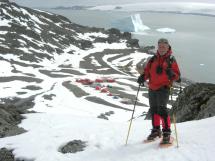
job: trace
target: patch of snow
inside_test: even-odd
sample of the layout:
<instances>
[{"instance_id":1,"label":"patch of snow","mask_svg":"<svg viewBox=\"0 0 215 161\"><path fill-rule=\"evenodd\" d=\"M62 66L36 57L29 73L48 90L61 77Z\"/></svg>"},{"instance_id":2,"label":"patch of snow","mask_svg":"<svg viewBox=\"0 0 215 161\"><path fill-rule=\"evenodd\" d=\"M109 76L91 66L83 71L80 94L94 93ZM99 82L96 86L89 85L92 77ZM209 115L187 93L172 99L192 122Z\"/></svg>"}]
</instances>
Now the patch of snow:
<instances>
[{"instance_id":1,"label":"patch of snow","mask_svg":"<svg viewBox=\"0 0 215 161\"><path fill-rule=\"evenodd\" d=\"M43 22L39 20L39 18L34 15L30 13L26 10L22 8L20 8L21 12L26 15L30 16L30 19L37 23L44 25L46 24L44 23Z\"/></svg>"},{"instance_id":2,"label":"patch of snow","mask_svg":"<svg viewBox=\"0 0 215 161\"><path fill-rule=\"evenodd\" d=\"M89 57L92 59L92 64L97 65L95 66L101 67L102 65L96 60L94 56Z\"/></svg>"},{"instance_id":3,"label":"patch of snow","mask_svg":"<svg viewBox=\"0 0 215 161\"><path fill-rule=\"evenodd\" d=\"M26 41L25 41L21 39L17 39L18 41L26 45L27 45Z\"/></svg>"},{"instance_id":4,"label":"patch of snow","mask_svg":"<svg viewBox=\"0 0 215 161\"><path fill-rule=\"evenodd\" d=\"M32 54L32 52L30 52L28 48L22 47L18 47L20 48L16 48L23 51L26 53Z\"/></svg>"},{"instance_id":5,"label":"patch of snow","mask_svg":"<svg viewBox=\"0 0 215 161\"><path fill-rule=\"evenodd\" d=\"M100 69L96 69L99 71L105 71L111 68L102 68Z\"/></svg>"},{"instance_id":6,"label":"patch of snow","mask_svg":"<svg viewBox=\"0 0 215 161\"><path fill-rule=\"evenodd\" d=\"M37 9L33 9L42 13L45 13L49 15L54 15L52 13L41 10Z\"/></svg>"},{"instance_id":7,"label":"patch of snow","mask_svg":"<svg viewBox=\"0 0 215 161\"><path fill-rule=\"evenodd\" d=\"M0 40L5 41L5 38L0 37Z\"/></svg>"},{"instance_id":8,"label":"patch of snow","mask_svg":"<svg viewBox=\"0 0 215 161\"><path fill-rule=\"evenodd\" d=\"M106 38L109 36L106 34L104 34L100 32L89 32L91 33L87 33L81 34L83 33L78 33L78 36L76 36L80 39L88 40L92 41L95 40L96 37Z\"/></svg>"},{"instance_id":9,"label":"patch of snow","mask_svg":"<svg viewBox=\"0 0 215 161\"><path fill-rule=\"evenodd\" d=\"M16 7L18 6L12 5L12 9L18 12L20 12L20 8Z\"/></svg>"},{"instance_id":10,"label":"patch of snow","mask_svg":"<svg viewBox=\"0 0 215 161\"><path fill-rule=\"evenodd\" d=\"M160 28L155 30L159 31L157 32L168 33L172 33L176 32L176 30L171 28Z\"/></svg>"},{"instance_id":11,"label":"patch of snow","mask_svg":"<svg viewBox=\"0 0 215 161\"><path fill-rule=\"evenodd\" d=\"M9 24L10 22L12 22L6 19L2 19L1 17L0 26L12 26L10 25Z\"/></svg>"},{"instance_id":12,"label":"patch of snow","mask_svg":"<svg viewBox=\"0 0 215 161\"><path fill-rule=\"evenodd\" d=\"M12 74L11 70L12 72L13 68L9 62L2 60L0 60L1 67L0 70L0 74L2 77L11 75Z\"/></svg>"},{"instance_id":13,"label":"patch of snow","mask_svg":"<svg viewBox=\"0 0 215 161\"><path fill-rule=\"evenodd\" d=\"M9 49L8 45L0 44L0 46L5 47L3 48L8 48Z\"/></svg>"}]
</instances>

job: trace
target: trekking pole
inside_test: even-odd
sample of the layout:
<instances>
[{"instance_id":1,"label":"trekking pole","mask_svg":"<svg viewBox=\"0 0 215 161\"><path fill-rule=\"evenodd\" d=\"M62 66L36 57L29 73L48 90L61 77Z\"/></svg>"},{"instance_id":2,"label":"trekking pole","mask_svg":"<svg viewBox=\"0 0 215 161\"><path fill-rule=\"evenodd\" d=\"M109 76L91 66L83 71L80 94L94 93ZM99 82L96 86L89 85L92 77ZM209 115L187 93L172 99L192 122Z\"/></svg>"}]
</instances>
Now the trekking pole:
<instances>
[{"instance_id":1,"label":"trekking pole","mask_svg":"<svg viewBox=\"0 0 215 161\"><path fill-rule=\"evenodd\" d=\"M175 131L176 139L177 144L177 148L179 148L178 139L178 137L176 125L176 118L174 113L173 115L173 119Z\"/></svg>"},{"instance_id":2,"label":"trekking pole","mask_svg":"<svg viewBox=\"0 0 215 161\"><path fill-rule=\"evenodd\" d=\"M182 92L182 83L180 81L180 95Z\"/></svg>"},{"instance_id":3,"label":"trekking pole","mask_svg":"<svg viewBox=\"0 0 215 161\"><path fill-rule=\"evenodd\" d=\"M173 99L173 85L172 87L171 85L170 90L171 102Z\"/></svg>"},{"instance_id":4,"label":"trekking pole","mask_svg":"<svg viewBox=\"0 0 215 161\"><path fill-rule=\"evenodd\" d=\"M130 121L128 132L126 140L126 144L124 145L127 145L128 139L130 133L131 125L133 120L133 116L134 114L137 101L139 92L140 90L141 84L139 84L139 85L136 97L134 104L134 106L132 114Z\"/></svg>"}]
</instances>

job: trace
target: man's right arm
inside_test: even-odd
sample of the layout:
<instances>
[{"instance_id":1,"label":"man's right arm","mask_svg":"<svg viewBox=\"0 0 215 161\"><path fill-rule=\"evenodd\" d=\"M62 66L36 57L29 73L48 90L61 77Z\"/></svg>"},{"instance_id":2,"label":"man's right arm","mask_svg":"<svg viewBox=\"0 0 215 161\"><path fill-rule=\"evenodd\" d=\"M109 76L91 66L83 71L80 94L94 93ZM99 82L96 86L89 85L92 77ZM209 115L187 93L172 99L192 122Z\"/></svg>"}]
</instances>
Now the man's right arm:
<instances>
[{"instance_id":1,"label":"man's right arm","mask_svg":"<svg viewBox=\"0 0 215 161\"><path fill-rule=\"evenodd\" d=\"M151 59L150 59L147 64L145 68L144 69L144 78L145 80L149 79L149 75L150 77L149 73L151 64Z\"/></svg>"}]
</instances>

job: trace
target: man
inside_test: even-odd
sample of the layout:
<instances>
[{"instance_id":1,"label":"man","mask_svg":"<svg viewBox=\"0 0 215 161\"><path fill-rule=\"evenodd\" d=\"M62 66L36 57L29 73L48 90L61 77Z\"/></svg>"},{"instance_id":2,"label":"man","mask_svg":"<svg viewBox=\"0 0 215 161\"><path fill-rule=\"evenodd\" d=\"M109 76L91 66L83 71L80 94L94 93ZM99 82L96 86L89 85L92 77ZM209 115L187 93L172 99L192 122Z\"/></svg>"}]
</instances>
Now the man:
<instances>
[{"instance_id":1,"label":"man","mask_svg":"<svg viewBox=\"0 0 215 161\"><path fill-rule=\"evenodd\" d=\"M147 138L149 141L161 136L160 122L162 122L162 126L163 138L162 142L165 144L168 144L170 140L171 131L170 126L171 125L170 118L169 113L168 115L167 103L169 99L170 88L173 82L173 81L177 81L180 77L180 72L176 61L172 54L171 46L169 44L168 40L164 38L160 38L158 42L158 47L156 55L151 58L144 69L144 74L140 75L137 81L140 84L144 84L144 83L148 78L149 80L148 84L149 86L149 102L152 119L152 128L153 126L151 133Z\"/></svg>"}]
</instances>

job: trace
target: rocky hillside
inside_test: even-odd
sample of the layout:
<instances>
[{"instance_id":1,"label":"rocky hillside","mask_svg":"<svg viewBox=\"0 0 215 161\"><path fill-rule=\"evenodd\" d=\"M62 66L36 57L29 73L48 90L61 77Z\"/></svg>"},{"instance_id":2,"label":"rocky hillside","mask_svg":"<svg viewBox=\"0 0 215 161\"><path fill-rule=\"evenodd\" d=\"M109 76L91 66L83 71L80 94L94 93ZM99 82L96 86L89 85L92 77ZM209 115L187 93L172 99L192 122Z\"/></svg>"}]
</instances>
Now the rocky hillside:
<instances>
[{"instance_id":1,"label":"rocky hillside","mask_svg":"<svg viewBox=\"0 0 215 161\"><path fill-rule=\"evenodd\" d=\"M92 28L79 25L71 22L66 18L62 16L42 11L19 6L7 0L0 0L0 62L1 66L0 73L1 90L0 103L0 138L20 134L26 131L26 130L17 126L24 117L22 114L31 112L30 108L34 107L35 103L35 99L42 98L41 102L41 106L45 105L48 109L53 106L43 101L54 102L57 97L53 90L61 88L67 90L78 98L108 106L112 108L122 109L124 111L129 111L131 110L128 104L132 104L135 95L127 93L123 86L128 87L136 91L137 89L136 84L134 85L135 78L133 73L129 72L131 71L133 58L128 58L130 54L135 54L139 48L138 40L131 38L131 34L127 32L123 33L116 29L105 30L102 28ZM80 84L75 81L79 79L93 79L113 76L113 81L120 77L130 79L130 83L126 83L118 81L113 86L109 86L109 89L116 98L124 98L128 100L125 105L119 101L107 101L106 98L102 98L88 92L86 89L93 88L86 84ZM4 148L0 150L0 160L6 161L19 160L12 155L12 150L9 151ZM107 120L109 116L115 114L111 109L103 113L99 113L94 117L102 118ZM122 67L127 64L130 66ZM138 104L144 105L142 102Z\"/></svg>"},{"instance_id":2,"label":"rocky hillside","mask_svg":"<svg viewBox=\"0 0 215 161\"><path fill-rule=\"evenodd\" d=\"M175 113L177 117L177 122L181 122L193 120L197 120L215 116L215 85L213 84L200 83L196 83L191 85L187 87L182 91L184 92L180 94L173 106L171 112L171 114Z\"/></svg>"},{"instance_id":3,"label":"rocky hillside","mask_svg":"<svg viewBox=\"0 0 215 161\"><path fill-rule=\"evenodd\" d=\"M25 113L27 109L33 106L23 106L22 110L17 110L22 105L28 104L30 97L32 102L37 95L42 95L45 100L52 100L55 95L50 92L55 88L57 82L62 78L62 87L70 91L78 97L85 97L86 100L99 103L126 110L131 110L123 106L123 104L117 105L110 103L103 99L93 96L86 92L75 84L75 80L85 78L90 78L89 74L95 74L97 77L114 75L119 74L123 77L128 77L133 84L136 79L129 69L133 68L132 64L133 58L129 58L129 54L135 54L139 49L138 40L131 38L131 34L127 32L123 33L116 29L112 29L106 30L102 28L92 28L79 25L71 22L66 18L62 16L42 11L19 6L6 0L0 0L0 61L1 65L0 74L1 90L5 93L0 98L1 122L3 125L0 130L1 137L8 136L17 133L11 132L16 124L20 122L21 117L19 114ZM125 89L115 87L110 89L115 94L128 99L133 99L136 95L127 94ZM135 90L137 89L136 84L132 85L118 82ZM22 100L22 104L17 107L17 100ZM130 64L129 66L125 66L119 64ZM49 92L52 94L45 94Z\"/></svg>"},{"instance_id":4,"label":"rocky hillside","mask_svg":"<svg viewBox=\"0 0 215 161\"><path fill-rule=\"evenodd\" d=\"M112 29L106 31L101 28L91 28L85 27L75 24L71 22L66 18L62 16L49 13L37 10L34 10L16 5L15 3L10 3L6 0L0 1L0 15L1 19L0 34L0 38L1 44L0 49L2 54L12 53L24 61L35 62L39 62L45 59L50 60L54 58L54 54L62 54L66 51L67 53L74 54L74 50L68 48L72 45L82 50L86 49L93 48L93 43L98 42L109 42L107 43L119 42L123 40L126 41L128 46L138 47L138 40L131 40L131 34L127 33L120 33L118 30ZM102 33L102 36L96 36L95 33ZM84 36L83 33L88 33L88 35Z\"/></svg>"},{"instance_id":5,"label":"rocky hillside","mask_svg":"<svg viewBox=\"0 0 215 161\"><path fill-rule=\"evenodd\" d=\"M138 88L136 81L138 74L135 70L136 63L142 59L146 59L150 56L146 53L152 53L153 47L139 48L138 40L132 39L131 34L127 32L123 33L116 29L90 28L73 23L63 16L19 6L6 0L0 0L0 62L1 66L0 71L0 88L1 92L0 99L0 137L4 139L9 136L21 134L27 130L17 126L26 116L31 115L27 120L33 116L30 114L26 115L26 113L32 113L36 111L35 115L41 113L45 114L49 112L57 111L57 118L62 115L63 118L65 113L70 112L69 114L76 117L80 115L89 116L97 120L102 119L109 120L130 117L130 111L132 111L134 102ZM213 116L214 92L214 86L207 84L196 84L185 88L173 107L173 112L176 112L178 121L184 121L203 118ZM136 118L146 114L148 110L147 87L141 87L138 103L137 102ZM6 143L10 150L6 150L1 144L0 157L4 156L4 161L14 160L13 151L15 145ZM55 125L56 122L50 123L44 114L44 118L40 120L40 124L34 124L39 129L46 130L46 128L42 128L42 121L47 122L47 125ZM179 92L179 84L176 84L173 94L173 103ZM69 142L75 145L78 141L74 138L75 142ZM184 80L182 84L186 86L187 82Z\"/></svg>"},{"instance_id":6,"label":"rocky hillside","mask_svg":"<svg viewBox=\"0 0 215 161\"><path fill-rule=\"evenodd\" d=\"M20 91L18 89L15 93L24 97L28 94L28 91L41 91L39 84L44 82L44 77L54 78L71 77L86 75L86 72L101 74L105 75L119 73L119 71L113 68L103 60L104 55L109 55L110 63L115 59L123 58L123 57L135 52L139 48L138 40L132 39L130 33L122 33L116 29L105 30L101 28L91 28L78 25L71 22L66 18L62 16L18 6L17 4L4 0L0 0L0 60L3 67L8 70L1 69L0 81L1 83L14 82L24 82L26 83ZM99 60L100 66L92 63L94 61L94 57ZM127 62L132 61L126 58ZM24 92L22 89L29 89ZM85 70L80 71L80 67ZM105 72L101 69L106 69ZM4 87L5 90L8 87ZM8 96L12 96L9 93Z\"/></svg>"}]
</instances>

